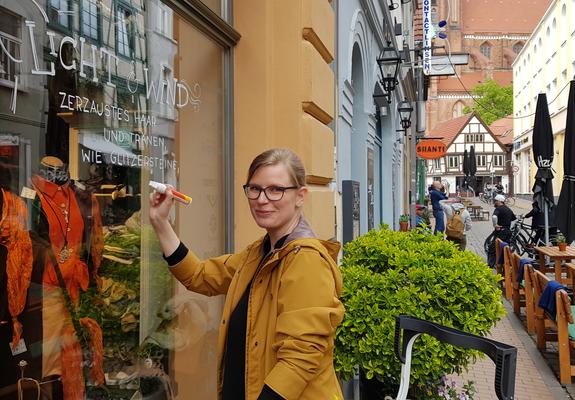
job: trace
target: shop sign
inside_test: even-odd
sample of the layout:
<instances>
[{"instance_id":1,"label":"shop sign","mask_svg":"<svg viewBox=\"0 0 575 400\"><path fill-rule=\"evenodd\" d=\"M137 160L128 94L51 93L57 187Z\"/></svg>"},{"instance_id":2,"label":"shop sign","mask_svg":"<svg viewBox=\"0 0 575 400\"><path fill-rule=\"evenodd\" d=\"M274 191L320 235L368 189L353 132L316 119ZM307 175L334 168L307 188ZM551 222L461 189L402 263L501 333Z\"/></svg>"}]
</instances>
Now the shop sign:
<instances>
[{"instance_id":1,"label":"shop sign","mask_svg":"<svg viewBox=\"0 0 575 400\"><path fill-rule=\"evenodd\" d=\"M439 158L444 156L447 151L447 146L442 142L438 140L432 140L423 140L419 142L416 147L416 152L419 157L425 159L431 160Z\"/></svg>"},{"instance_id":2,"label":"shop sign","mask_svg":"<svg viewBox=\"0 0 575 400\"><path fill-rule=\"evenodd\" d=\"M435 35L435 30L432 24L431 11L431 0L423 0L423 34L424 38L423 43L423 70L426 75L430 74L432 63L432 39Z\"/></svg>"}]
</instances>

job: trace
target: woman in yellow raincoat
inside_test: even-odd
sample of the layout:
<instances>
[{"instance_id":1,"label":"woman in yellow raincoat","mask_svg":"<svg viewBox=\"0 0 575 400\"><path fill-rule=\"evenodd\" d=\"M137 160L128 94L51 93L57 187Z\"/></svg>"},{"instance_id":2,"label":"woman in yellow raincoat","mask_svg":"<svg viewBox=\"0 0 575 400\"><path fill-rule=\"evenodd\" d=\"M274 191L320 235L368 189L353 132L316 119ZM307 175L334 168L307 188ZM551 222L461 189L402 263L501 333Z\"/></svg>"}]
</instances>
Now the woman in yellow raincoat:
<instances>
[{"instance_id":1,"label":"woman in yellow raincoat","mask_svg":"<svg viewBox=\"0 0 575 400\"><path fill-rule=\"evenodd\" d=\"M265 236L257 240L240 253L229 254L203 261L198 258L182 244L169 223L168 216L174 200L170 190L163 194L153 192L150 201L150 220L155 230L171 272L189 290L210 296L226 294L218 344L218 400L329 400L344 399L333 366L334 337L336 328L343 318L344 308L339 299L342 287L342 278L335 261L339 248L339 244L318 240L302 215L303 204L308 190L305 184L305 170L299 157L289 149L271 149L257 156L251 164L244 189L252 215L257 225L268 232Z\"/></svg>"}]
</instances>

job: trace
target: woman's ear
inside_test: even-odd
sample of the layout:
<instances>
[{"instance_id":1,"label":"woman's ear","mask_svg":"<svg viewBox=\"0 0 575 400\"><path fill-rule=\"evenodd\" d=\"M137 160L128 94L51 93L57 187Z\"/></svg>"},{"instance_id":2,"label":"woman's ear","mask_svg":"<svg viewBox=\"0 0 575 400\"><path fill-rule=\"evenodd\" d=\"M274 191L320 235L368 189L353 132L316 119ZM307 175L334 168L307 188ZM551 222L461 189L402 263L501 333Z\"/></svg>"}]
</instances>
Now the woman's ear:
<instances>
[{"instance_id":1,"label":"woman's ear","mask_svg":"<svg viewBox=\"0 0 575 400\"><path fill-rule=\"evenodd\" d=\"M303 186L298 189L296 200L296 206L299 208L303 207L304 201L308 194L308 190L307 186Z\"/></svg>"}]
</instances>

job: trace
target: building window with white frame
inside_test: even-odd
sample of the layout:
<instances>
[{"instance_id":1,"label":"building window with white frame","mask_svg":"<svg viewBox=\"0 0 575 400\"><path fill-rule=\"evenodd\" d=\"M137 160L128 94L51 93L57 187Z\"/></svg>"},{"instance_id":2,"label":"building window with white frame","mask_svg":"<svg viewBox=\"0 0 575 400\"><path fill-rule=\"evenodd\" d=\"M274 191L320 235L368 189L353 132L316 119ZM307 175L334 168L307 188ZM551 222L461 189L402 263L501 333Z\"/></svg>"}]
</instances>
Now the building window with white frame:
<instances>
[{"instance_id":1,"label":"building window with white frame","mask_svg":"<svg viewBox=\"0 0 575 400\"><path fill-rule=\"evenodd\" d=\"M122 55L127 57L131 57L132 53L133 43L133 35L131 21L132 16L132 12L125 6L119 5L117 8L117 52Z\"/></svg>"},{"instance_id":2,"label":"building window with white frame","mask_svg":"<svg viewBox=\"0 0 575 400\"><path fill-rule=\"evenodd\" d=\"M494 167L502 167L504 163L504 156L502 155L494 155L493 158L493 163Z\"/></svg>"},{"instance_id":3,"label":"building window with white frame","mask_svg":"<svg viewBox=\"0 0 575 400\"><path fill-rule=\"evenodd\" d=\"M83 36L88 37L95 40L99 40L99 12L96 0L82 0L82 12L81 16L82 20L82 32Z\"/></svg>"},{"instance_id":4,"label":"building window with white frame","mask_svg":"<svg viewBox=\"0 0 575 400\"><path fill-rule=\"evenodd\" d=\"M486 165L486 155L476 155L476 162L478 167L485 167Z\"/></svg>"},{"instance_id":5,"label":"building window with white frame","mask_svg":"<svg viewBox=\"0 0 575 400\"><path fill-rule=\"evenodd\" d=\"M448 165L450 169L455 168L459 168L459 157L457 156L449 156L448 159Z\"/></svg>"},{"instance_id":6,"label":"building window with white frame","mask_svg":"<svg viewBox=\"0 0 575 400\"><path fill-rule=\"evenodd\" d=\"M441 158L438 158L434 160L434 169L436 170L440 170L441 168Z\"/></svg>"},{"instance_id":7,"label":"building window with white frame","mask_svg":"<svg viewBox=\"0 0 575 400\"><path fill-rule=\"evenodd\" d=\"M173 11L167 6L163 4L159 4L158 9L158 13L157 28L158 32L167 37L172 39L172 29Z\"/></svg>"},{"instance_id":8,"label":"building window with white frame","mask_svg":"<svg viewBox=\"0 0 575 400\"><path fill-rule=\"evenodd\" d=\"M74 12L70 10L69 0L49 0L48 5L48 16L50 23L57 24L66 28L70 28L70 16Z\"/></svg>"},{"instance_id":9,"label":"building window with white frame","mask_svg":"<svg viewBox=\"0 0 575 400\"><path fill-rule=\"evenodd\" d=\"M0 38L6 50L0 52L0 82L2 81L15 82L15 78L19 71L20 64L15 62L9 57L7 53L15 59L20 59L20 54L22 43L21 22L22 24L21 18L5 9L0 6Z\"/></svg>"}]
</instances>

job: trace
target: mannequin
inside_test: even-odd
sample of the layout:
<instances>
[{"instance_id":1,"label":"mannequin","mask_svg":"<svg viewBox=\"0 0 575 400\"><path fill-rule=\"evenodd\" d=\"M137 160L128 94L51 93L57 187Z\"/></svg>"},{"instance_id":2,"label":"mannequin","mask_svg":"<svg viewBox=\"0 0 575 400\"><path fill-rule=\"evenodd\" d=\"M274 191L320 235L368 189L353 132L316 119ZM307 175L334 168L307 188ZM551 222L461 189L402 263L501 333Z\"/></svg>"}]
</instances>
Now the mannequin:
<instances>
[{"instance_id":1,"label":"mannequin","mask_svg":"<svg viewBox=\"0 0 575 400\"><path fill-rule=\"evenodd\" d=\"M90 273L86 257L87 253L91 254L92 276L95 281L103 247L103 237L101 233L101 224L92 222L100 217L96 202L88 195L90 206L85 208L86 199L78 199L74 188L63 162L56 157L48 156L42 159L39 174L32 176L32 183L38 196L36 203L41 209L35 219L38 236L43 239L45 244L43 278L43 359L42 364L43 376L61 376L65 400L80 399L84 397L83 350L78 339L80 333L87 334L89 347L93 355L90 379L99 384L103 382L102 332L96 321L89 318L80 318L76 313L81 293L87 290L90 282ZM89 227L84 222L83 207L89 212ZM88 246L84 240L89 233ZM95 240L95 248L91 247ZM94 229L99 231L94 234Z\"/></svg>"}]
</instances>

